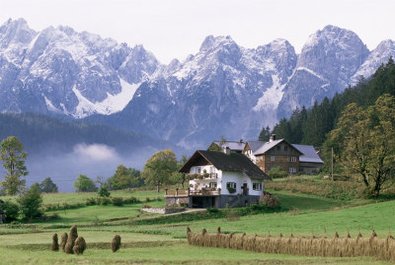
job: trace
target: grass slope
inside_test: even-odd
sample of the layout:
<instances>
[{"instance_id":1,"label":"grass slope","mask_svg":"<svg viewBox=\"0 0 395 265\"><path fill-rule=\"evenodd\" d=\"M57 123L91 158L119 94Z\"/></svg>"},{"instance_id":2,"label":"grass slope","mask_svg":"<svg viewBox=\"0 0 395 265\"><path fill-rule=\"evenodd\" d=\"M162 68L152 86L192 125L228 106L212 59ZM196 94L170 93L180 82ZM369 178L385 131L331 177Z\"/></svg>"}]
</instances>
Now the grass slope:
<instances>
[{"instance_id":1,"label":"grass slope","mask_svg":"<svg viewBox=\"0 0 395 265\"><path fill-rule=\"evenodd\" d=\"M158 264L324 264L387 264L380 261L364 258L334 258L304 257L256 253L237 250L201 248L187 245L185 238L186 226L191 227L193 231L200 231L203 227L214 233L219 225L224 232L245 232L249 234L290 234L311 236L312 234L333 236L336 231L343 235L349 230L354 236L360 231L367 237L373 227L380 236L384 236L395 227L391 227L395 213L395 201L368 204L355 206L355 201L349 202L307 195L275 191L274 193L280 198L283 207L290 210L276 213L264 213L231 218L226 217L202 220L180 216L178 221L148 224L136 225L136 220L158 217L151 214L142 214L139 210L145 203L116 207L111 205L103 206L94 206L49 212L52 214L57 213L61 218L45 223L14 225L0 225L0 264ZM56 233L60 234L68 231L70 224L79 224L79 232L87 241L88 249L83 256L78 257L50 251L51 234ZM56 194L44 195L44 203L49 204L60 203L81 203L96 194L86 193L82 194ZM158 193L141 191L135 192L120 191L111 195L125 198L133 196L143 201L147 198L158 198ZM119 253L111 253L109 243L115 234L121 234L124 246ZM163 201L146 203L154 206L164 205Z\"/></svg>"}]
</instances>

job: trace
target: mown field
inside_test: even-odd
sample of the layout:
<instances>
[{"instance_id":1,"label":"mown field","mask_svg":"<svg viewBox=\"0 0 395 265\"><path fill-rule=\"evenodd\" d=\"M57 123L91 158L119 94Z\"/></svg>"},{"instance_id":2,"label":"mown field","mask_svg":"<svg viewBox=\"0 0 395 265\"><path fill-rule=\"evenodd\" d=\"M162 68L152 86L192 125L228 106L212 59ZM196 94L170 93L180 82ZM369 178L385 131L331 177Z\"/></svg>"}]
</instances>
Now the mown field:
<instances>
[{"instance_id":1,"label":"mown field","mask_svg":"<svg viewBox=\"0 0 395 265\"><path fill-rule=\"evenodd\" d=\"M242 233L264 235L294 234L296 236L323 236L332 237L336 231L342 236L349 232L354 237L360 232L368 238L373 228L382 238L395 231L395 201L379 202L364 200L340 200L284 191L272 191L280 198L282 210L274 212L247 212L243 209L203 212L175 215L166 217L139 212L143 205L162 206L165 202L156 200L158 194L152 191L112 192L112 196L128 198L132 196L143 202L121 206L105 205L97 205L49 211L45 214L59 216L55 219L28 224L14 224L0 225L0 264L205 264L389 264L366 257L348 258L332 258L308 257L274 254L257 253L240 250L207 248L187 245L186 230L188 226L194 231L200 231L204 228L214 233L219 225L225 233ZM79 234L87 240L88 248L82 256L67 255L62 252L51 252L50 247L52 233L67 233L71 224L77 224ZM87 198L96 196L96 194L86 193L82 194L58 194L44 195L44 204L83 204ZM110 249L110 241L115 234L121 235L123 246L119 252L113 254Z\"/></svg>"}]
</instances>

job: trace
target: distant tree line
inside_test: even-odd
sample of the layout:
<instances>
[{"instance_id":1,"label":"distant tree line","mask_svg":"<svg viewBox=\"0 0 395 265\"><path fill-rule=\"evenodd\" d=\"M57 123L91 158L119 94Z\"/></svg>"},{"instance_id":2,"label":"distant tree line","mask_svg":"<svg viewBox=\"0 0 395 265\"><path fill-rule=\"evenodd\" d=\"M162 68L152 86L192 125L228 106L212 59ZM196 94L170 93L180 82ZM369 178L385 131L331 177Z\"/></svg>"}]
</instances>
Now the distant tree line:
<instances>
[{"instance_id":1,"label":"distant tree line","mask_svg":"<svg viewBox=\"0 0 395 265\"><path fill-rule=\"evenodd\" d=\"M336 94L330 101L327 97L320 103L315 103L311 109L302 108L295 110L289 119L284 118L279 121L270 133L274 133L280 138L285 138L291 143L312 145L321 150L321 155L325 161L324 170L329 171L328 166L333 158L335 163L335 172L351 174L358 174L365 185L367 192L371 195L378 196L385 185L395 178L395 111L395 65L391 57L387 64L380 66L373 76L367 80L362 78L356 87L349 87L342 93ZM259 139L267 139L270 129L264 127L260 132ZM335 153L332 159L332 149Z\"/></svg>"},{"instance_id":2,"label":"distant tree line","mask_svg":"<svg viewBox=\"0 0 395 265\"><path fill-rule=\"evenodd\" d=\"M337 122L342 112L349 104L354 103L365 109L369 106L374 105L377 99L382 95L386 94L395 96L395 64L391 57L387 64L380 66L372 77L368 80L361 78L359 83L353 87L348 87L344 92L336 94L332 99L324 98L321 103L315 103L312 108L307 110L304 106L293 111L293 113L290 118L283 118L274 127L272 131L279 138L286 138L290 143L314 145L316 147L322 147L326 139L328 133L335 128ZM267 139L268 135L268 127L261 129L259 138Z\"/></svg>"}]
</instances>

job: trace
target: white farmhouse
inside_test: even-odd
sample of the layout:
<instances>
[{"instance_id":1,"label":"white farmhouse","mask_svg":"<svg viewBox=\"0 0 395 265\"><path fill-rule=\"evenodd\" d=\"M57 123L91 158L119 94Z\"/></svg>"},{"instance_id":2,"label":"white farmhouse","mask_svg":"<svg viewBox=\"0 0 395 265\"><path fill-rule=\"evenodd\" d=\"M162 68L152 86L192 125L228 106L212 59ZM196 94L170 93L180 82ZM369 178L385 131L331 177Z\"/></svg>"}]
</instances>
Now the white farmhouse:
<instances>
[{"instance_id":1,"label":"white farmhouse","mask_svg":"<svg viewBox=\"0 0 395 265\"><path fill-rule=\"evenodd\" d=\"M259 202L260 197L263 193L264 187L263 180L270 179L262 170L243 154L230 152L204 151L199 150L194 153L181 169L180 172L188 174L190 178L188 191L186 193L168 194L166 197L168 202L177 195L182 196L187 197L189 207L198 208L218 208L243 206Z\"/></svg>"}]
</instances>

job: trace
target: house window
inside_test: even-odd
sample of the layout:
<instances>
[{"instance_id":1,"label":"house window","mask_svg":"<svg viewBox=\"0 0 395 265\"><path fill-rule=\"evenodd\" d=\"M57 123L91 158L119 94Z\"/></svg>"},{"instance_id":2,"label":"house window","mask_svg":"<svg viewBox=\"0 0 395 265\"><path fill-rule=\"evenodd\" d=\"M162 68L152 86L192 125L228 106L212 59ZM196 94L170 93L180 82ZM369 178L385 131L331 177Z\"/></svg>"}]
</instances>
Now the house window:
<instances>
[{"instance_id":1,"label":"house window","mask_svg":"<svg viewBox=\"0 0 395 265\"><path fill-rule=\"evenodd\" d=\"M227 182L226 185L226 187L229 193L231 194L236 192L236 183L234 182Z\"/></svg>"},{"instance_id":2,"label":"house window","mask_svg":"<svg viewBox=\"0 0 395 265\"><path fill-rule=\"evenodd\" d=\"M294 174L292 173L296 173L296 168L292 167L289 168L289 173Z\"/></svg>"},{"instance_id":3,"label":"house window","mask_svg":"<svg viewBox=\"0 0 395 265\"><path fill-rule=\"evenodd\" d=\"M288 151L288 146L284 146L284 151Z\"/></svg>"},{"instance_id":4,"label":"house window","mask_svg":"<svg viewBox=\"0 0 395 265\"><path fill-rule=\"evenodd\" d=\"M227 188L231 188L236 189L236 183L234 182L227 182L226 185Z\"/></svg>"},{"instance_id":5,"label":"house window","mask_svg":"<svg viewBox=\"0 0 395 265\"><path fill-rule=\"evenodd\" d=\"M278 152L279 151L281 150L281 146L278 145L276 148Z\"/></svg>"},{"instance_id":6,"label":"house window","mask_svg":"<svg viewBox=\"0 0 395 265\"><path fill-rule=\"evenodd\" d=\"M210 182L209 184L209 188L214 189L218 188L217 187L217 182Z\"/></svg>"},{"instance_id":7,"label":"house window","mask_svg":"<svg viewBox=\"0 0 395 265\"><path fill-rule=\"evenodd\" d=\"M275 161L275 156L270 156L270 161L273 162Z\"/></svg>"},{"instance_id":8,"label":"house window","mask_svg":"<svg viewBox=\"0 0 395 265\"><path fill-rule=\"evenodd\" d=\"M252 188L253 186L253 190L257 191L261 191L262 189L262 183L253 183Z\"/></svg>"},{"instance_id":9,"label":"house window","mask_svg":"<svg viewBox=\"0 0 395 265\"><path fill-rule=\"evenodd\" d=\"M291 157L289 157L289 161L292 162L297 162L297 157L293 156Z\"/></svg>"},{"instance_id":10,"label":"house window","mask_svg":"<svg viewBox=\"0 0 395 265\"><path fill-rule=\"evenodd\" d=\"M201 168L199 167L196 168L196 173L200 174L201 172Z\"/></svg>"}]
</instances>

